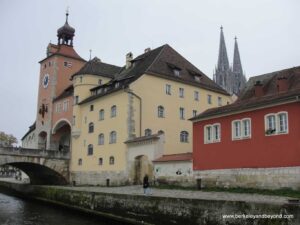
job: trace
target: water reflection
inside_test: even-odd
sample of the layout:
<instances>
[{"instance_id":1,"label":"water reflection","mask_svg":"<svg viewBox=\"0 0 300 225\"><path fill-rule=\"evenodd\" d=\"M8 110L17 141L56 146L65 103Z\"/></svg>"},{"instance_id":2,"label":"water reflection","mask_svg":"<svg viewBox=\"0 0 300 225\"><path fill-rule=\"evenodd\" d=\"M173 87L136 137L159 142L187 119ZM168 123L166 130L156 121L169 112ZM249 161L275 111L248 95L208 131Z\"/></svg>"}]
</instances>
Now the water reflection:
<instances>
[{"instance_id":1,"label":"water reflection","mask_svg":"<svg viewBox=\"0 0 300 225\"><path fill-rule=\"evenodd\" d=\"M97 225L104 225L113 224L110 222L104 222L99 218L88 216L75 211L72 211L62 208L51 205L47 205L35 202L27 201L0 193L0 224L3 225Z\"/></svg>"}]
</instances>

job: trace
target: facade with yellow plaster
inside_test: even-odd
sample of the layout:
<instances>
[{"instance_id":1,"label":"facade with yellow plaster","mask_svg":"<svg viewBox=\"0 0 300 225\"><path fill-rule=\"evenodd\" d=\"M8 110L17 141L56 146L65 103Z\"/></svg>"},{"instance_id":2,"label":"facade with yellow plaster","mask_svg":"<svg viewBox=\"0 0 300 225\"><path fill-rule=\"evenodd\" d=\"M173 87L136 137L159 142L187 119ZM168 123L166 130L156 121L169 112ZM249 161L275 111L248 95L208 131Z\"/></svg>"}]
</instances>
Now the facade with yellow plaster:
<instances>
[{"instance_id":1,"label":"facade with yellow plaster","mask_svg":"<svg viewBox=\"0 0 300 225\"><path fill-rule=\"evenodd\" d=\"M103 63L97 58L92 59L79 71L72 77L74 89L75 104L73 108L72 144L71 177L73 183L80 184L105 185L109 183L115 185L130 183L140 183L145 173L151 177L155 176L154 166L152 161L165 155L178 154L192 152L192 124L188 119L209 108L227 104L232 101L230 96L167 44L156 49L147 51L133 60L131 52L127 56L126 67L118 67Z\"/></svg>"}]
</instances>

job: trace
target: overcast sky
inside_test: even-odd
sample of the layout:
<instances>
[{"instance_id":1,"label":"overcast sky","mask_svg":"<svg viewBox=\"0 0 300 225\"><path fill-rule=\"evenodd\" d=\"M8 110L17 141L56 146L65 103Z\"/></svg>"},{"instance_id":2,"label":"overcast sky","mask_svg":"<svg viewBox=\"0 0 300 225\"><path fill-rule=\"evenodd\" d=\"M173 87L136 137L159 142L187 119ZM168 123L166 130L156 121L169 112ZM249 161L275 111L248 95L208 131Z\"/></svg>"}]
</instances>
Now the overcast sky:
<instances>
[{"instance_id":1,"label":"overcast sky","mask_svg":"<svg viewBox=\"0 0 300 225\"><path fill-rule=\"evenodd\" d=\"M0 94L1 98L0 113L0 131L13 134L19 139L27 132L28 128L35 120L38 88L39 68L39 61L45 57L47 44L57 42L56 31L65 23L65 11L68 6L70 11L69 24L76 29L74 44L76 51L85 59L89 59L89 49L92 49L92 56L97 56L104 62L122 66L125 62L125 54L131 51L136 56L140 54L148 47L155 48L167 43L211 78L217 61L219 42L220 25L223 25L226 45L230 63L232 63L233 56L234 36L237 36L243 68L247 77L258 75L300 65L300 16L300 0L258 0L244 1L234 0L127 0L77 0L73 1L69 0L0 0L0 61L1 69Z\"/></svg>"}]
</instances>

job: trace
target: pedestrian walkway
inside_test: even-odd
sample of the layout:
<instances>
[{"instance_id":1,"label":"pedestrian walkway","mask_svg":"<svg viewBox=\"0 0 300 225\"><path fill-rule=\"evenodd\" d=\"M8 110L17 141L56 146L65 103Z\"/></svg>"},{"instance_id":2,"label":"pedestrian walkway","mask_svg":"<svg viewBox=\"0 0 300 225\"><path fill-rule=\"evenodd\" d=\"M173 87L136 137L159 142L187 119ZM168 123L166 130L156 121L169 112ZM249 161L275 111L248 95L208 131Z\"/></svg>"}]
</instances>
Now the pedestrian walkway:
<instances>
[{"instance_id":1,"label":"pedestrian walkway","mask_svg":"<svg viewBox=\"0 0 300 225\"><path fill-rule=\"evenodd\" d=\"M172 198L195 199L225 201L240 201L249 202L264 203L280 205L284 204L288 202L289 197L274 196L255 194L234 193L222 192L207 192L195 190L196 191L190 190L184 190L164 189L160 189L151 187L151 196L144 196L149 197L155 196L160 197ZM133 186L111 187L81 187L59 186L50 186L55 187L63 189L72 190L84 191L91 192L112 193L117 194L140 195L144 195L143 191L143 187L140 185Z\"/></svg>"}]
</instances>

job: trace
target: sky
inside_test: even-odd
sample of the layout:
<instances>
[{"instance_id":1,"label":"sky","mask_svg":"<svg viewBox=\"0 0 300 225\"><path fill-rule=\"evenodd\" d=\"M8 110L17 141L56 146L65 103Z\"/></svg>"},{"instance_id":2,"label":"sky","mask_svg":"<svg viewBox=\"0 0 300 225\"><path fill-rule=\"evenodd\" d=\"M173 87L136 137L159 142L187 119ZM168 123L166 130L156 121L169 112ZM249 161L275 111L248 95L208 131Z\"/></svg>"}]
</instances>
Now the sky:
<instances>
[{"instance_id":1,"label":"sky","mask_svg":"<svg viewBox=\"0 0 300 225\"><path fill-rule=\"evenodd\" d=\"M65 23L65 9L69 8L69 24L76 29L74 40L74 47L80 56L88 60L92 49L92 57L96 56L104 62L120 66L125 64L125 55L130 51L135 56L143 53L144 49L149 47L153 49L167 43L207 75L211 78L217 62L220 32L220 26L223 26L227 51L230 63L233 59L234 36L237 36L243 69L247 78L254 76L300 65L300 37L299 20L300 0L253 0L249 1L231 0L116 0L42 0L0 0L0 65L1 69L0 76L0 131L15 135L19 140L27 132L28 128L35 120L36 115L40 59L46 58L46 48L49 42L57 44L57 29Z\"/></svg>"}]
</instances>

